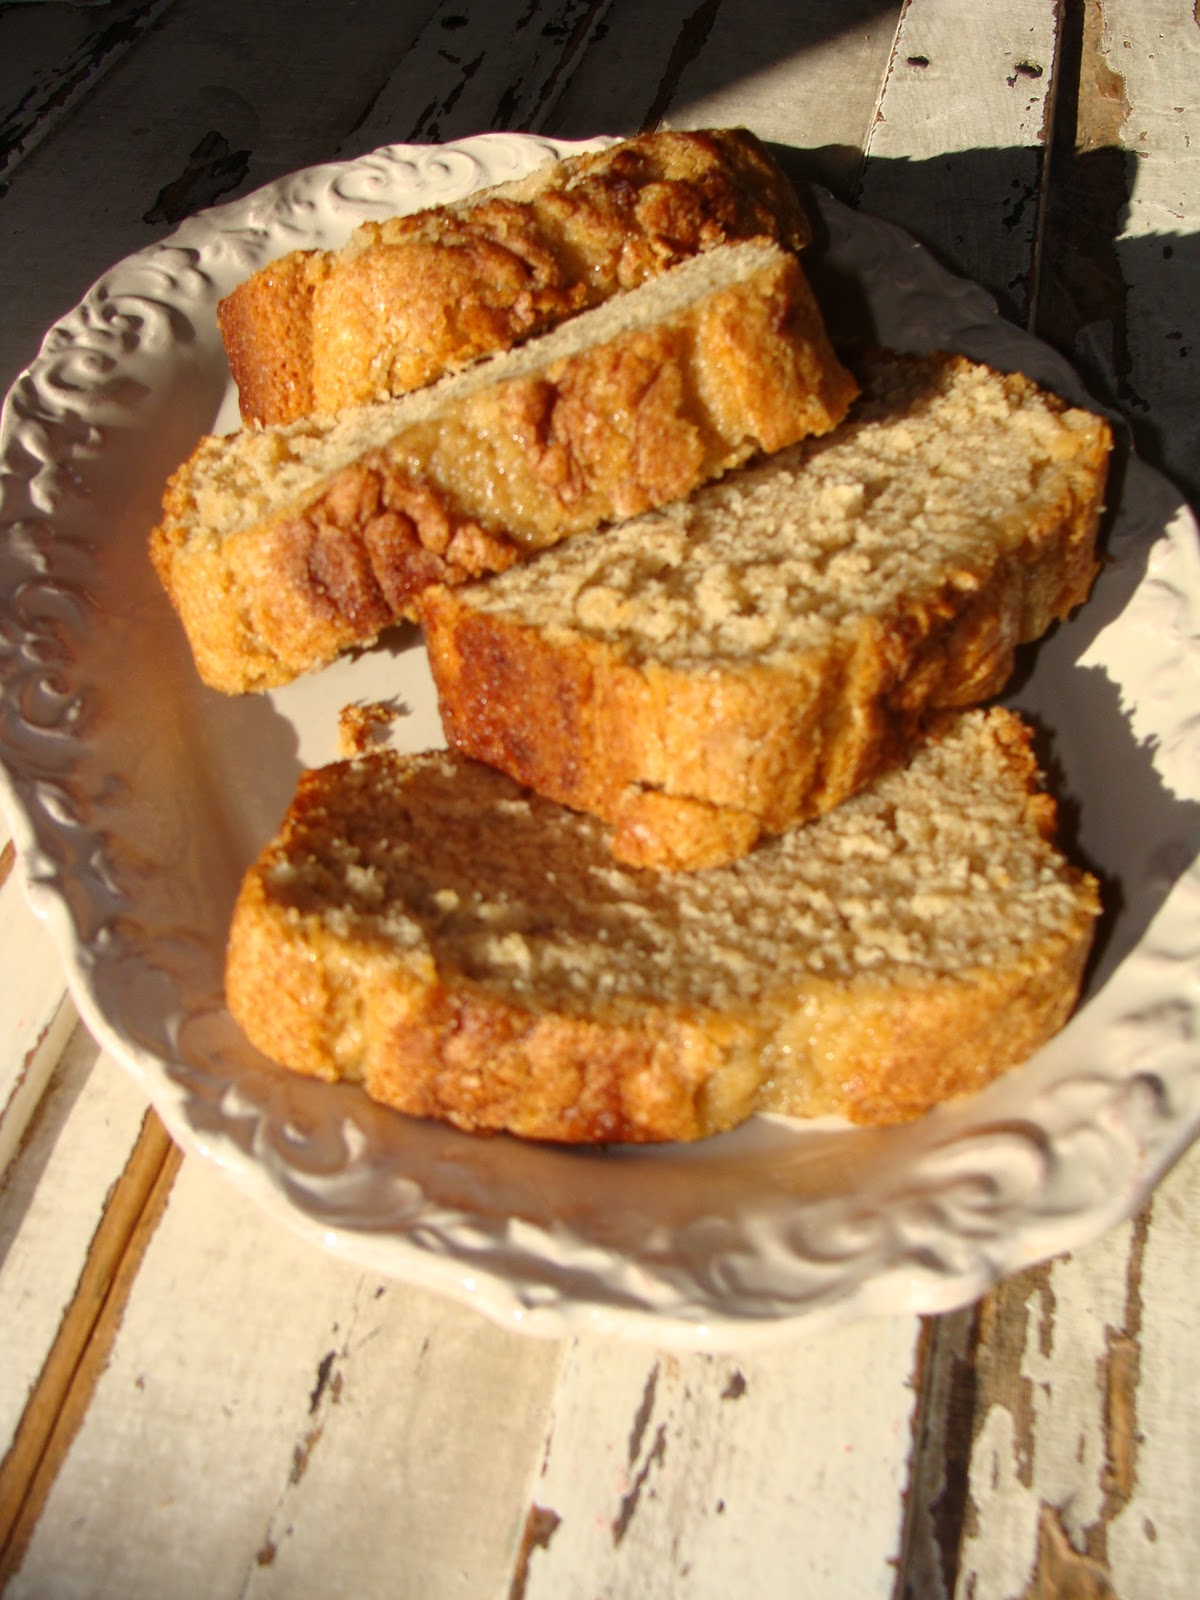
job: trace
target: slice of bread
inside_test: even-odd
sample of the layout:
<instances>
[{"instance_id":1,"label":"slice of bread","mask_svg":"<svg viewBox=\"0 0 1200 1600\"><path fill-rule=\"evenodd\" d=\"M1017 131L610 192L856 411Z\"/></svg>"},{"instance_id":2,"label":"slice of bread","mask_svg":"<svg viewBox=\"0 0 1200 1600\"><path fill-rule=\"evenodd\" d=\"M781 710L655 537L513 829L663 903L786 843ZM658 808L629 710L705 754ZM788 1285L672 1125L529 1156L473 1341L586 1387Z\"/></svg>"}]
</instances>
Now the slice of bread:
<instances>
[{"instance_id":1,"label":"slice of bread","mask_svg":"<svg viewBox=\"0 0 1200 1600\"><path fill-rule=\"evenodd\" d=\"M547 162L529 177L408 216L363 224L340 251L293 252L257 272L219 304L218 318L245 421L271 424L404 394L487 354L501 351L716 244L765 236L799 249L808 239L808 225L792 187L758 140L744 129L689 133L657 132L630 139L607 150Z\"/></svg>"},{"instance_id":2,"label":"slice of bread","mask_svg":"<svg viewBox=\"0 0 1200 1600\"><path fill-rule=\"evenodd\" d=\"M755 242L716 248L526 344L399 400L203 442L170 481L150 547L156 569L182 620L202 679L229 693L270 687L374 639L383 628L412 613L416 596L431 581L452 583L502 568L569 535L667 503L753 455L832 428L846 412L857 386L836 358L796 256L771 243Z\"/></svg>"},{"instance_id":3,"label":"slice of bread","mask_svg":"<svg viewBox=\"0 0 1200 1600\"><path fill-rule=\"evenodd\" d=\"M614 852L625 862L671 868L714 865L745 852L757 838L828 810L905 752L930 709L976 704L998 692L1011 672L1015 647L1038 636L1085 598L1091 582L1111 434L1101 418L1065 406L1023 377L1004 375L956 356L876 356L864 367L864 395L840 429L724 478L682 503L548 553L519 569L460 589L433 588L422 597L421 613L448 741L560 802L600 815L614 825Z\"/></svg>"},{"instance_id":4,"label":"slice of bread","mask_svg":"<svg viewBox=\"0 0 1200 1600\"><path fill-rule=\"evenodd\" d=\"M900 768L820 820L769 842L730 866L681 875L614 866L601 823L528 793L499 772L447 751L406 758L382 751L305 774L281 831L246 877L233 919L227 959L227 1003L253 1044L295 1072L358 1084L383 1104L473 1130L505 1129L530 1138L575 1142L689 1140L727 1129L762 1110L807 1117L830 1113L877 1125L911 1118L1023 1061L1066 1020L1076 1000L1098 905L1095 882L1066 864L1053 845L1054 803L1040 791L1027 729L1009 712L960 713Z\"/></svg>"}]
</instances>

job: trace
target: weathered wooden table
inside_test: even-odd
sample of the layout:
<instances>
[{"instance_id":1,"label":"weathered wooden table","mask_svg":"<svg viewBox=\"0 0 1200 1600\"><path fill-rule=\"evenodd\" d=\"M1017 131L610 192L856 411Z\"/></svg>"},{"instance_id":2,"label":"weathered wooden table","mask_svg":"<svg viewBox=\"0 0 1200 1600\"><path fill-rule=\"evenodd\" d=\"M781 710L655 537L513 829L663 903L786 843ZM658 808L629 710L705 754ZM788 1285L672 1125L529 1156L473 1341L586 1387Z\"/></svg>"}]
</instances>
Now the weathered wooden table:
<instances>
[{"instance_id":1,"label":"weathered wooden table","mask_svg":"<svg viewBox=\"0 0 1200 1600\"><path fill-rule=\"evenodd\" d=\"M800 1322L771 1341L721 1353L602 1338L534 1339L491 1323L467 1305L363 1271L304 1242L253 1206L202 1158L176 1149L135 1083L80 1027L49 937L26 908L12 845L0 865L0 1570L11 1596L548 1596L1095 1597L1183 1597L1200 1593L1200 1289L1194 1267L1200 1155L1185 1155L1140 1212L1089 1245L1013 1276L972 1306L934 1318L898 1314L817 1331ZM360 0L250 7L237 0L85 0L0 5L0 376L7 387L43 334L111 263L170 231L185 215L302 167L394 142L435 143L501 127L568 137L744 122L843 199L901 224L1074 362L1096 395L1126 413L1142 454L1194 499L1200 486L1194 352L1200 347L1199 27L1192 0L840 0Z\"/></svg>"}]
</instances>

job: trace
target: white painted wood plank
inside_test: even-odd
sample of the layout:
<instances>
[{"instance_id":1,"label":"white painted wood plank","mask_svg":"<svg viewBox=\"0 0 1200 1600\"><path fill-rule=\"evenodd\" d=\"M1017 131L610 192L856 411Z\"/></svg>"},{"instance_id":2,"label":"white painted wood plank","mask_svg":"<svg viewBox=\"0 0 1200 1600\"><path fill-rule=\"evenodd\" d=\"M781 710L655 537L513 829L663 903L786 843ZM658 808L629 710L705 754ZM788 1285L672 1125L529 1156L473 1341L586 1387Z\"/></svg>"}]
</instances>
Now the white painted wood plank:
<instances>
[{"instance_id":1,"label":"white painted wood plank","mask_svg":"<svg viewBox=\"0 0 1200 1600\"><path fill-rule=\"evenodd\" d=\"M1200 18L1191 0L1104 0L1100 50L1126 107L1118 144L1136 157L1131 193L1116 248L1127 291L1124 304L1127 375L1113 373L1113 389L1137 426L1149 432L1149 454L1177 478L1195 501L1200 497L1200 411L1196 404L1195 367L1200 354L1200 297L1195 290L1200 272L1200 140L1196 114L1200 84ZM1112 353L1093 339L1090 353L1107 355L1111 373ZM1104 329L1091 332L1103 341Z\"/></svg>"},{"instance_id":2,"label":"white painted wood plank","mask_svg":"<svg viewBox=\"0 0 1200 1600\"><path fill-rule=\"evenodd\" d=\"M0 1185L0 1449L0 1459L7 1453L29 1396L75 1289L109 1192L119 1176L137 1138L147 1103L127 1073L98 1051L82 1027L77 1029L63 1054L18 1157Z\"/></svg>"},{"instance_id":3,"label":"white painted wood plank","mask_svg":"<svg viewBox=\"0 0 1200 1600\"><path fill-rule=\"evenodd\" d=\"M665 110L666 124L681 128L744 123L767 140L804 153L804 173L847 194L853 189L893 44L900 7L863 0L832 6L825 0L808 0L785 6L774 0L752 0L746 4L722 4L706 34L696 44Z\"/></svg>"},{"instance_id":4,"label":"white painted wood plank","mask_svg":"<svg viewBox=\"0 0 1200 1600\"><path fill-rule=\"evenodd\" d=\"M1200 1416L1194 1334L1200 1299L1194 1271L1195 1211L1200 1199L1200 1151L1192 1151L1154 1196L1147 1215L1114 1229L1100 1241L1027 1278L1025 1331L1012 1369L1000 1372L975 1423L967 1515L954 1594L958 1600L1008 1600L1015 1595L1067 1592L1132 1600L1187 1600L1196 1569L1195 1509L1200 1488Z\"/></svg>"},{"instance_id":5,"label":"white painted wood plank","mask_svg":"<svg viewBox=\"0 0 1200 1600\"><path fill-rule=\"evenodd\" d=\"M530 1548L523 1592L527 1600L597 1600L636 1595L643 1600L717 1600L812 1594L827 1600L883 1600L893 1592L910 1447L918 1321L900 1316L782 1342L735 1358L647 1351L638 1361L632 1351L590 1340L573 1345L555 1403L545 1467L533 1493L539 1539Z\"/></svg>"},{"instance_id":6,"label":"white painted wood plank","mask_svg":"<svg viewBox=\"0 0 1200 1600\"><path fill-rule=\"evenodd\" d=\"M1133 1492L1112 1519L1108 1532L1108 1552L1115 1592L1129 1600L1193 1595L1198 1567L1196 1510L1200 1503L1200 1365L1196 1351L1196 1330L1200 1323L1200 1279L1196 1272L1196 1219L1200 1214L1200 1149L1193 1149L1161 1186L1153 1198L1138 1285L1141 1315L1134 1418Z\"/></svg>"},{"instance_id":7,"label":"white painted wood plank","mask_svg":"<svg viewBox=\"0 0 1200 1600\"><path fill-rule=\"evenodd\" d=\"M43 924L33 914L26 899L20 865L9 845L0 852L0 1021L0 1174L13 1156L57 1060L77 1021L73 1006L66 996L62 963Z\"/></svg>"},{"instance_id":8,"label":"white painted wood plank","mask_svg":"<svg viewBox=\"0 0 1200 1600\"><path fill-rule=\"evenodd\" d=\"M671 82L675 51L686 46L688 30L697 10L697 0L659 0L651 7L642 0L610 0L591 21L585 44L559 83L556 94L533 128L560 138L588 138L604 133L629 135L658 124L664 86Z\"/></svg>"},{"instance_id":9,"label":"white painted wood plank","mask_svg":"<svg viewBox=\"0 0 1200 1600\"><path fill-rule=\"evenodd\" d=\"M893 69L871 144L871 154L918 159L947 152L1036 145L1042 134L1044 92L1048 91L1055 48L1055 5L1048 0L1016 0L1004 7L982 7L969 0L910 0L901 20L895 46Z\"/></svg>"},{"instance_id":10,"label":"white painted wood plank","mask_svg":"<svg viewBox=\"0 0 1200 1600\"><path fill-rule=\"evenodd\" d=\"M1037 1278L1028 1296L1026 1334L1018 1371L1010 1378L1007 1392L978 1417L968 1491L973 1508L962 1549L957 1595L979 1600L1005 1600L1026 1590L1037 1572L1043 1507L1057 1517L1064 1533L1079 1549L1102 1515L1105 1438L1102 1379L1108 1330L1122 1325L1131 1224L1114 1230L1098 1247L1060 1261L1044 1279Z\"/></svg>"},{"instance_id":11,"label":"white painted wood plank","mask_svg":"<svg viewBox=\"0 0 1200 1600\"><path fill-rule=\"evenodd\" d=\"M1028 282L1039 215L1039 172L1056 46L1055 7L1051 0L1011 0L1005 5L980 5L974 0L911 0L902 19L889 76L869 142L861 192L862 206L905 227L934 249L951 268L985 285L997 297L1006 313L1023 323L1029 312Z\"/></svg>"},{"instance_id":12,"label":"white painted wood plank","mask_svg":"<svg viewBox=\"0 0 1200 1600\"><path fill-rule=\"evenodd\" d=\"M6 1597L119 1595L125 1600L386 1594L474 1599L507 1596L561 1355L559 1347L498 1330L466 1307L375 1278L300 1241L260 1213L213 1168L189 1157L177 1176L164 1216L144 1258L110 1360Z\"/></svg>"},{"instance_id":13,"label":"white painted wood plank","mask_svg":"<svg viewBox=\"0 0 1200 1600\"><path fill-rule=\"evenodd\" d=\"M889 56L900 6L881 6L874 0L860 0L834 9L822 0L808 0L785 7L772 0L706 6L694 0L665 0L651 8L636 0L613 0L593 25L587 44L542 126L561 137L583 137L599 132L630 133L660 123L682 129L741 124L753 128L763 139L796 154L792 168L848 194L853 190Z\"/></svg>"},{"instance_id":14,"label":"white painted wood plank","mask_svg":"<svg viewBox=\"0 0 1200 1600\"><path fill-rule=\"evenodd\" d=\"M494 0L444 0L378 94L367 117L341 149L349 155L391 141L435 143L489 130L528 129L540 123L560 73L567 70L585 39L594 8L590 0L529 0L523 5L497 5Z\"/></svg>"}]
</instances>

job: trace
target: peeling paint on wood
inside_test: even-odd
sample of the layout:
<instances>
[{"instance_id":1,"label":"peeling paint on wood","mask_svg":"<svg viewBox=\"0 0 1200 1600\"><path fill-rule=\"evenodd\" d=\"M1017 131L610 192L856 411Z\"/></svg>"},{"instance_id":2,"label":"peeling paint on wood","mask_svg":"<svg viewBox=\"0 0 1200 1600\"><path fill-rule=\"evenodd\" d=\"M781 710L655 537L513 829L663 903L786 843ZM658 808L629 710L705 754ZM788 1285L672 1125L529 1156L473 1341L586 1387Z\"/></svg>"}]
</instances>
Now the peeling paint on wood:
<instances>
[{"instance_id":1,"label":"peeling paint on wood","mask_svg":"<svg viewBox=\"0 0 1200 1600\"><path fill-rule=\"evenodd\" d=\"M250 150L234 150L225 136L217 130L209 130L193 149L183 172L160 190L154 202L144 214L145 222L174 226L188 216L215 203L222 197L237 189L245 181L250 165Z\"/></svg>"},{"instance_id":2,"label":"peeling paint on wood","mask_svg":"<svg viewBox=\"0 0 1200 1600\"><path fill-rule=\"evenodd\" d=\"M1200 1153L1193 1153L1160 1188L1146 1213L1093 1246L1012 1279L976 1307L925 1322L900 1317L731 1355L674 1355L591 1340L532 1345L433 1295L379 1281L300 1245L196 1163L185 1162L125 1303L125 1315L71 1446L56 1467L10 1597L112 1592L274 1600L302 1593L508 1594L510 1600L776 1600L783 1590L838 1600L1169 1600L1193 1593L1200 1458L1194 1343L1200 1300L1194 1260ZM193 6L163 1L162 24L124 55L125 71L85 76L36 125L57 130L54 159L22 159L4 203L14 281L4 320L9 366L103 268L206 199L297 165L388 140L477 132L499 120L568 136L630 130L659 116L675 127L742 121L852 194L887 61L892 63L864 177L864 198L991 286L1017 315L1023 302L1108 395L1127 405L1146 453L1194 479L1200 443L1190 364L1200 343L1195 206L1200 145L1190 130L1200 63L1200 0L1031 0L777 5L767 0L532 0L351 6L332 33L316 0L298 0L286 23L226 0ZM0 1285L19 1314L2 1329L5 1418L19 1417L128 1146L118 1154L129 1105L107 1091L103 1064L48 1095L0 1193ZM69 211L79 235L74 257L37 227ZM0 27L24 9L79 31L67 7L6 8ZM0 903L21 887L0 853ZM115 0L109 18L146 9ZM22 942L21 972L39 969Z\"/></svg>"},{"instance_id":3,"label":"peeling paint on wood","mask_svg":"<svg viewBox=\"0 0 1200 1600\"><path fill-rule=\"evenodd\" d=\"M747 1382L742 1372L735 1368L721 1392L720 1398L724 1401L741 1399L747 1393Z\"/></svg>"},{"instance_id":4,"label":"peeling paint on wood","mask_svg":"<svg viewBox=\"0 0 1200 1600\"><path fill-rule=\"evenodd\" d=\"M339 150L344 156L386 141L442 142L478 131L539 128L561 90L561 83L608 0L532 0L517 18L487 5L485 0L469 0L464 4L443 6L431 19L374 95L369 110ZM455 19L454 30L445 25Z\"/></svg>"},{"instance_id":5,"label":"peeling paint on wood","mask_svg":"<svg viewBox=\"0 0 1200 1600\"><path fill-rule=\"evenodd\" d=\"M91 15L65 7L4 6L0 11L0 55L3 97L0 107L0 175L11 176L23 158L41 143L98 83L132 49L175 0L113 0Z\"/></svg>"},{"instance_id":6,"label":"peeling paint on wood","mask_svg":"<svg viewBox=\"0 0 1200 1600\"><path fill-rule=\"evenodd\" d=\"M662 1465L666 1457L668 1443L666 1425L661 1423L656 1430L651 1447L637 1466L630 1488L621 1499L617 1515L610 1524L614 1546L620 1546L626 1535L637 1511L644 1491L654 1471Z\"/></svg>"},{"instance_id":7,"label":"peeling paint on wood","mask_svg":"<svg viewBox=\"0 0 1200 1600\"><path fill-rule=\"evenodd\" d=\"M984 1298L974 1312L929 1325L923 1345L920 1379L924 1413L916 1430L901 1600L1044 1600L1069 1594L1083 1600L1131 1599L1113 1577L1112 1533L1137 1503L1139 1488L1141 1349L1144 1327L1142 1269L1154 1213L1151 1208L1080 1257L1067 1257L1022 1272ZM967 1484L955 1497L955 1482Z\"/></svg>"},{"instance_id":8,"label":"peeling paint on wood","mask_svg":"<svg viewBox=\"0 0 1200 1600\"><path fill-rule=\"evenodd\" d=\"M143 1256L163 1212L181 1158L155 1113L147 1110L139 1138L105 1205L73 1298L21 1418L11 1446L0 1467L0 1587L17 1570L58 1471L87 1412L95 1386L116 1337Z\"/></svg>"},{"instance_id":9,"label":"peeling paint on wood","mask_svg":"<svg viewBox=\"0 0 1200 1600\"><path fill-rule=\"evenodd\" d=\"M512 1583L509 1590L508 1600L524 1600L528 1578L530 1557L535 1550L547 1550L561 1522L561 1518L550 1508L535 1504L531 1507L527 1517Z\"/></svg>"},{"instance_id":10,"label":"peeling paint on wood","mask_svg":"<svg viewBox=\"0 0 1200 1600\"><path fill-rule=\"evenodd\" d=\"M1036 1430L1034 1384L1023 1368L1022 1355L1035 1339L1040 1354L1048 1356L1051 1345L1052 1312L1040 1314L1032 1331L1031 1300L1043 1302L1052 1296L1049 1286L1050 1268L1044 1264L1028 1270L1021 1278L1021 1293L1011 1298L1002 1292L985 1297L980 1306L977 1334L976 1372L980 1390L988 1396L990 1404L1002 1405L1011 1417L1013 1464L1016 1480L1026 1488L1032 1485Z\"/></svg>"},{"instance_id":11,"label":"peeling paint on wood","mask_svg":"<svg viewBox=\"0 0 1200 1600\"><path fill-rule=\"evenodd\" d=\"M952 269L982 284L995 296L1004 315L1023 323L1028 315L1041 192L1042 144L1052 86L1056 44L1054 9L1036 0L1018 0L1005 5L970 8L914 3L903 10L891 67L867 145L859 198L864 208L907 226Z\"/></svg>"},{"instance_id":12,"label":"peeling paint on wood","mask_svg":"<svg viewBox=\"0 0 1200 1600\"><path fill-rule=\"evenodd\" d=\"M128 1303L122 1331L67 1461L60 1468L10 1596L87 1592L101 1549L110 1591L130 1595L170 1593L179 1600L273 1600L304 1593L507 1594L531 1501L562 1350L494 1328L470 1309L403 1285L388 1285L294 1237L250 1204L207 1163L185 1161ZM124 1504L140 1507L137 1541L106 1514L94 1486L119 1482Z\"/></svg>"},{"instance_id":13,"label":"peeling paint on wood","mask_svg":"<svg viewBox=\"0 0 1200 1600\"><path fill-rule=\"evenodd\" d=\"M1195 404L1194 352L1200 347L1200 243L1197 239L1196 195L1200 179L1200 142L1194 138L1196 85L1200 80L1200 33L1181 26L1179 0L1103 0L1098 48L1109 71L1121 80L1127 113L1119 129L1119 146L1130 172L1128 202L1120 218L1115 242L1125 286L1123 344L1117 347L1115 379L1119 401L1130 416L1138 448L1149 461L1174 477L1195 504L1200 501L1200 412ZM1103 371L1105 352L1102 330L1084 330L1080 355Z\"/></svg>"},{"instance_id":14,"label":"peeling paint on wood","mask_svg":"<svg viewBox=\"0 0 1200 1600\"><path fill-rule=\"evenodd\" d=\"M924 1321L911 1387L919 1398L913 1419L913 1443L906 1499L906 1524L900 1565L902 1589L896 1600L943 1600L954 1593L963 1528L969 1515L968 1484L976 1390L974 1355L978 1319L973 1308Z\"/></svg>"},{"instance_id":15,"label":"peeling paint on wood","mask_svg":"<svg viewBox=\"0 0 1200 1600\"><path fill-rule=\"evenodd\" d=\"M658 1383L660 1365L656 1360L647 1377L642 1397L631 1427L627 1455L628 1465L632 1468L635 1464L640 1453L643 1440L653 1412Z\"/></svg>"},{"instance_id":16,"label":"peeling paint on wood","mask_svg":"<svg viewBox=\"0 0 1200 1600\"><path fill-rule=\"evenodd\" d=\"M321 1425L306 1430L302 1440L293 1446L292 1464L288 1476L288 1485L293 1486L298 1485L307 1469L310 1456L323 1431Z\"/></svg>"},{"instance_id":17,"label":"peeling paint on wood","mask_svg":"<svg viewBox=\"0 0 1200 1600\"><path fill-rule=\"evenodd\" d=\"M1126 1271L1124 1316L1120 1325L1106 1325L1106 1353L1102 1371L1105 1462L1101 1480L1104 1496L1095 1542L1097 1557L1108 1561L1107 1529L1132 1499L1137 1488L1138 1414L1138 1393L1141 1366L1140 1341L1143 1317L1141 1285L1142 1266L1153 1202L1132 1221Z\"/></svg>"},{"instance_id":18,"label":"peeling paint on wood","mask_svg":"<svg viewBox=\"0 0 1200 1600\"><path fill-rule=\"evenodd\" d=\"M1123 1594L1112 1578L1111 1532L1136 1502L1138 1493L1139 1411L1144 1310L1141 1272L1154 1211L1150 1209L1079 1259L1067 1257L1022 1272L985 1297L976 1308L926 1325L915 1383L923 1399L914 1432L902 1585L895 1600L1047 1600L1068 1595L1090 1600Z\"/></svg>"},{"instance_id":19,"label":"peeling paint on wood","mask_svg":"<svg viewBox=\"0 0 1200 1600\"><path fill-rule=\"evenodd\" d=\"M723 0L701 0L695 11L688 17L678 34L668 57L658 93L645 116L643 126L649 130L657 127L665 114L678 87L682 75L701 55L713 29Z\"/></svg>"},{"instance_id":20,"label":"peeling paint on wood","mask_svg":"<svg viewBox=\"0 0 1200 1600\"><path fill-rule=\"evenodd\" d=\"M1081 341L1086 329L1093 349L1102 330L1109 371L1098 372L1088 363L1087 372L1098 392L1119 399L1131 373L1125 326L1126 287L1116 246L1122 215L1132 189L1134 161L1121 147L1121 133L1129 114L1123 79L1109 68L1102 52L1103 15L1098 0L1088 0L1084 7L1066 7L1061 44L1060 85L1050 160L1051 195L1041 242L1041 271L1032 318L1035 331L1075 359L1082 358Z\"/></svg>"},{"instance_id":21,"label":"peeling paint on wood","mask_svg":"<svg viewBox=\"0 0 1200 1600\"><path fill-rule=\"evenodd\" d=\"M1113 69L1104 52L1104 17L1103 0L1085 0L1082 21L1082 41L1078 96L1080 113L1074 147L1080 152L1118 146L1130 113L1124 74Z\"/></svg>"},{"instance_id":22,"label":"peeling paint on wood","mask_svg":"<svg viewBox=\"0 0 1200 1600\"><path fill-rule=\"evenodd\" d=\"M1021 1600L1120 1600L1104 1565L1077 1551L1070 1541L1054 1508L1043 1505L1040 1511L1035 1573L1022 1593Z\"/></svg>"},{"instance_id":23,"label":"peeling paint on wood","mask_svg":"<svg viewBox=\"0 0 1200 1600\"><path fill-rule=\"evenodd\" d=\"M590 138L601 132L629 136L655 123L650 109L661 95L665 58L695 9L697 0L658 0L652 9L641 0L609 0L592 15L587 33L565 69L560 72L541 112L533 119L530 130L564 138Z\"/></svg>"},{"instance_id":24,"label":"peeling paint on wood","mask_svg":"<svg viewBox=\"0 0 1200 1600\"><path fill-rule=\"evenodd\" d=\"M322 1358L317 1371L317 1379L309 1398L309 1415L316 1413L328 1388L333 1367L338 1353L334 1350L329 1350ZM336 1400L341 1378L338 1373L332 1397Z\"/></svg>"},{"instance_id":25,"label":"peeling paint on wood","mask_svg":"<svg viewBox=\"0 0 1200 1600\"><path fill-rule=\"evenodd\" d=\"M525 1600L638 1595L653 1600L736 1594L742 1600L775 1594L782 1571L798 1593L855 1594L855 1600L891 1597L900 1547L902 1508L899 1493L907 1465L914 1397L909 1385L918 1325L904 1317L846 1329L828 1338L788 1339L737 1358L613 1348L583 1340L571 1346L557 1395L545 1463L532 1499L553 1507L559 1519L552 1548L535 1551L523 1575ZM836 1504L838 1517L808 1516L808 1508ZM880 1507L892 1508L880 1525Z\"/></svg>"},{"instance_id":26,"label":"peeling paint on wood","mask_svg":"<svg viewBox=\"0 0 1200 1600\"><path fill-rule=\"evenodd\" d=\"M1097 396L1125 411L1142 455L1174 477L1194 501L1200 498L1200 425L1188 359L1200 343L1200 250L1196 244L1194 200L1200 167L1200 144L1193 149L1189 111L1200 76L1200 38L1180 38L1175 0L1089 0L1083 10L1066 7L1066 48L1075 60L1068 63L1054 155L1052 199L1044 246L1045 273L1035 327L1074 361ZM1169 51L1159 47L1168 35L1175 42Z\"/></svg>"}]
</instances>

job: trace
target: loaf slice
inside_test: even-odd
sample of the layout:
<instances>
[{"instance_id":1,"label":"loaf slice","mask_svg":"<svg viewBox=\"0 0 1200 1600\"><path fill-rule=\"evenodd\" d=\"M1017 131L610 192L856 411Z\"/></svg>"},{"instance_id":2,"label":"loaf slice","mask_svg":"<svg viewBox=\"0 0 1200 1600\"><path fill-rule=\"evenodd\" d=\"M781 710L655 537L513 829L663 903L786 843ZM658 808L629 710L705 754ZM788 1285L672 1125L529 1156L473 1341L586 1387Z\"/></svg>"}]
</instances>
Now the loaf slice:
<instances>
[{"instance_id":1,"label":"loaf slice","mask_svg":"<svg viewBox=\"0 0 1200 1600\"><path fill-rule=\"evenodd\" d=\"M614 866L599 822L524 791L501 773L448 751L407 758L381 751L305 774L279 835L247 875L233 917L227 963L227 1003L249 1038L273 1060L299 1073L356 1083L386 1105L474 1130L505 1129L532 1138L574 1142L689 1140L730 1128L760 1110L805 1117L834 1113L875 1125L911 1118L1023 1061L1066 1020L1076 1000L1098 904L1095 882L1066 863L1053 847L1054 803L1040 791L1026 728L1008 712L961 713L911 761L809 827L793 830L730 866L683 875Z\"/></svg>"},{"instance_id":2,"label":"loaf slice","mask_svg":"<svg viewBox=\"0 0 1200 1600\"><path fill-rule=\"evenodd\" d=\"M857 389L833 352L797 258L772 243L752 242L711 251L521 347L397 401L204 441L170 481L151 544L153 562L183 622L202 678L231 693L279 684L353 646L367 645L389 624L411 613L419 589L436 580L452 583L498 569L569 535L663 504L750 457L836 425Z\"/></svg>"},{"instance_id":3,"label":"loaf slice","mask_svg":"<svg viewBox=\"0 0 1200 1600\"><path fill-rule=\"evenodd\" d=\"M547 162L526 179L476 193L462 201L360 227L341 250L294 252L260 270L220 302L218 318L245 421L271 424L404 394L491 352L501 351L716 244L769 236L794 249L807 242L808 224L792 187L758 140L744 129L690 133L660 132L637 136L607 150Z\"/></svg>"},{"instance_id":4,"label":"loaf slice","mask_svg":"<svg viewBox=\"0 0 1200 1600\"><path fill-rule=\"evenodd\" d=\"M614 529L601 541L581 539L493 580L423 595L421 610L446 736L452 745L563 803L596 813L614 825L614 853L626 862L670 868L714 865L742 853L759 837L826 811L904 753L930 709L979 703L1003 687L1018 643L1036 638L1085 598L1092 579L1110 436L1102 419L1065 406L1021 376L1003 375L959 357L878 355L865 365L863 396L840 429L728 477L684 502Z\"/></svg>"}]
</instances>

